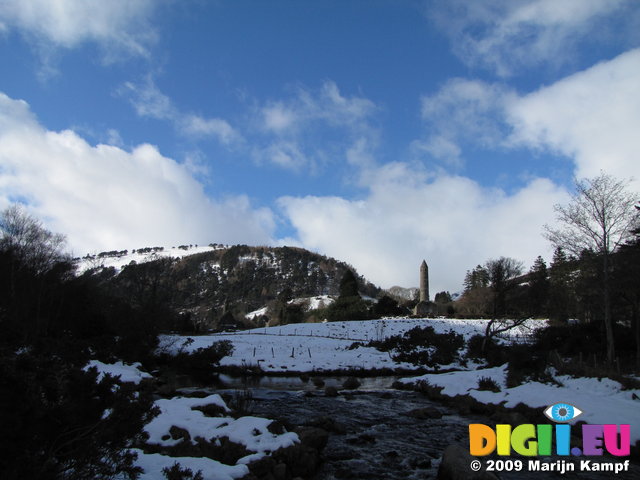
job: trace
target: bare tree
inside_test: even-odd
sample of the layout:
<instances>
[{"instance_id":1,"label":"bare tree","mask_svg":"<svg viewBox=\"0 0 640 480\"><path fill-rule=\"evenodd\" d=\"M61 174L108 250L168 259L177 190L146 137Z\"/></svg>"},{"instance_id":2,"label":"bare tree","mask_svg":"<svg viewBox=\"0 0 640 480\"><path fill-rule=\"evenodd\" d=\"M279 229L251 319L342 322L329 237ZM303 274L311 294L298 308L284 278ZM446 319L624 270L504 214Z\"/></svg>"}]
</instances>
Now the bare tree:
<instances>
[{"instance_id":1,"label":"bare tree","mask_svg":"<svg viewBox=\"0 0 640 480\"><path fill-rule=\"evenodd\" d=\"M493 295L493 310L492 315L493 319L506 314L506 298L508 291L512 289L515 285L513 280L522 274L523 268L522 262L508 257L500 257L499 259L489 260L486 264L485 268L489 276L489 286Z\"/></svg>"},{"instance_id":2,"label":"bare tree","mask_svg":"<svg viewBox=\"0 0 640 480\"><path fill-rule=\"evenodd\" d=\"M485 351L488 341L497 335L510 330L524 323L527 318L507 319L504 318L507 308L507 295L510 290L517 286L516 278L522 274L523 268L522 262L508 257L500 257L500 258L487 261L484 268L488 272L489 288L491 292L492 306L492 317L485 329L485 334L482 345L482 350Z\"/></svg>"},{"instance_id":3,"label":"bare tree","mask_svg":"<svg viewBox=\"0 0 640 480\"><path fill-rule=\"evenodd\" d=\"M53 233L44 228L41 222L27 213L22 205L14 204L0 213L0 250L11 251L22 264L28 266L38 275L42 274L52 268L56 263L69 260L69 256L64 251L66 240L64 235Z\"/></svg>"},{"instance_id":4,"label":"bare tree","mask_svg":"<svg viewBox=\"0 0 640 480\"><path fill-rule=\"evenodd\" d=\"M609 256L631 236L631 232L638 219L634 206L640 199L638 194L629 192L629 180L619 180L601 171L597 177L574 182L576 190L568 205L555 205L559 227L545 226L545 236L557 247L563 248L578 256L585 250L591 250L601 255L603 276L602 289L604 308L604 320L607 344L607 361L611 364L615 357L615 346L611 313L609 285Z\"/></svg>"},{"instance_id":5,"label":"bare tree","mask_svg":"<svg viewBox=\"0 0 640 480\"><path fill-rule=\"evenodd\" d=\"M0 255L2 259L7 290L4 294L8 311L4 319L16 327L15 331L20 333L25 341L46 332L61 303L60 299L54 292L56 282L52 282L52 278L69 278L74 271L69 256L64 252L65 239L63 235L53 233L44 228L40 221L28 214L22 205L12 205L0 213Z\"/></svg>"}]
</instances>

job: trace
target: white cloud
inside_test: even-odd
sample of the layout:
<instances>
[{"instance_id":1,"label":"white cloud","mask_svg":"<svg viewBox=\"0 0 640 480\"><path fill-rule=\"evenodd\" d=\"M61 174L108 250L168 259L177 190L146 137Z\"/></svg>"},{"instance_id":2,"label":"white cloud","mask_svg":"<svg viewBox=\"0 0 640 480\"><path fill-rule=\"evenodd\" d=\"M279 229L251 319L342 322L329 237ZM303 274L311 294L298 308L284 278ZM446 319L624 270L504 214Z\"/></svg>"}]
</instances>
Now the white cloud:
<instances>
[{"instance_id":1,"label":"white cloud","mask_svg":"<svg viewBox=\"0 0 640 480\"><path fill-rule=\"evenodd\" d=\"M319 89L315 91L300 87L296 88L290 98L267 102L258 108L256 118L258 128L266 142L254 150L254 157L260 162L269 162L282 168L299 171L305 168L314 171L327 158L344 158L355 141L366 137L370 144L377 135L370 121L377 108L373 101L363 97L343 95L333 81L325 81Z\"/></svg>"},{"instance_id":2,"label":"white cloud","mask_svg":"<svg viewBox=\"0 0 640 480\"><path fill-rule=\"evenodd\" d=\"M142 83L126 82L118 89L118 94L128 98L138 115L142 117L148 117L158 119L170 119L179 116L169 97L162 93L155 84L152 78L149 75Z\"/></svg>"},{"instance_id":3,"label":"white cloud","mask_svg":"<svg viewBox=\"0 0 640 480\"><path fill-rule=\"evenodd\" d=\"M304 154L295 142L283 141L279 141L272 144L262 153L263 157L268 161L280 167L290 170L298 171L307 165L307 167L312 166L312 161L306 158Z\"/></svg>"},{"instance_id":4,"label":"white cloud","mask_svg":"<svg viewBox=\"0 0 640 480\"><path fill-rule=\"evenodd\" d=\"M0 4L0 30L9 30L14 29L22 33L38 52L44 64L42 73L49 74L55 72L54 62L55 52L60 49L73 49L86 42L96 43L102 49L106 62L112 62L123 56L149 56L148 48L157 40L157 35L149 22L159 3L151 0L3 0Z\"/></svg>"},{"instance_id":5,"label":"white cloud","mask_svg":"<svg viewBox=\"0 0 640 480\"><path fill-rule=\"evenodd\" d=\"M218 118L207 118L191 113L185 113L176 108L170 98L157 87L152 77L148 76L142 83L124 82L116 93L128 99L139 116L170 121L179 132L195 139L213 137L226 146L242 141L242 137L226 120Z\"/></svg>"},{"instance_id":6,"label":"white cloud","mask_svg":"<svg viewBox=\"0 0 640 480\"><path fill-rule=\"evenodd\" d=\"M192 114L188 114L180 117L178 121L181 130L186 134L193 137L198 138L211 137L209 136L217 137L220 142L227 145L231 144L239 140L240 136L228 122L222 119L216 118L204 118L200 116Z\"/></svg>"},{"instance_id":7,"label":"white cloud","mask_svg":"<svg viewBox=\"0 0 640 480\"><path fill-rule=\"evenodd\" d=\"M459 78L448 80L434 95L426 95L421 98L421 111L427 132L426 139L413 143L414 150L428 152L433 158L443 161L450 166L459 167L463 164L461 143L470 142L485 148L495 148L501 144L507 132L503 119L506 106L514 99L515 93L503 85Z\"/></svg>"},{"instance_id":8,"label":"white cloud","mask_svg":"<svg viewBox=\"0 0 640 480\"><path fill-rule=\"evenodd\" d=\"M566 194L546 179L534 179L518 192L508 195L501 190L485 189L469 178L445 175L429 176L426 172L405 163L393 163L367 171L370 188L365 198L358 200L329 197L280 198L279 204L295 228L302 245L329 255L346 259L369 279L388 288L393 285L414 286L418 283L418 266L424 257L430 265L432 291L448 290L459 291L466 271L490 258L502 256L512 256L531 264L537 255L548 255L550 246L541 234L542 225L553 219L553 204L566 200Z\"/></svg>"},{"instance_id":9,"label":"white cloud","mask_svg":"<svg viewBox=\"0 0 640 480\"><path fill-rule=\"evenodd\" d=\"M204 193L202 185L194 179L188 168L160 154L156 147L145 144L128 151L109 145L91 146L74 131L53 132L41 126L24 101L13 100L0 92L0 205L17 200L26 201L37 215L45 220L48 228L68 235L71 245L77 253L107 249L122 249L161 244L169 246L184 243L271 243L275 224L271 210L253 208L245 195L213 200Z\"/></svg>"},{"instance_id":10,"label":"white cloud","mask_svg":"<svg viewBox=\"0 0 640 480\"><path fill-rule=\"evenodd\" d=\"M514 130L510 140L514 146L524 146L556 152L575 160L577 177L593 177L603 170L620 178L634 177L640 181L640 163L638 155L640 149L640 48L628 52L610 61L598 64L584 71L570 76L554 84L519 98L508 106L507 113Z\"/></svg>"},{"instance_id":11,"label":"white cloud","mask_svg":"<svg viewBox=\"0 0 640 480\"><path fill-rule=\"evenodd\" d=\"M494 69L499 76L510 76L525 68L546 64L557 66L574 61L579 43L592 42L596 44L594 32L598 31L597 42L604 43L623 35L623 43L628 43L640 27L640 20L634 0L488 0L480 2L471 2L464 0L448 0L431 3L427 13L443 31L450 37L454 52L466 63L471 66L481 65ZM627 30L607 21L618 19L636 27Z\"/></svg>"},{"instance_id":12,"label":"white cloud","mask_svg":"<svg viewBox=\"0 0 640 480\"><path fill-rule=\"evenodd\" d=\"M574 173L578 178L595 176L602 170L620 178L634 177L640 180L640 164L637 153L640 149L640 84L640 49L634 49L606 62L602 62L528 94L520 95L502 84L490 84L476 80L452 79L434 94L422 98L422 112L426 133L425 137L413 143L414 150L426 152L450 167L458 167L463 163L465 147L471 145L488 150L525 148L566 157L575 163Z\"/></svg>"},{"instance_id":13,"label":"white cloud","mask_svg":"<svg viewBox=\"0 0 640 480\"><path fill-rule=\"evenodd\" d=\"M325 81L317 92L301 87L296 88L293 95L289 99L268 102L260 110L263 128L280 134L297 133L301 125L308 125L318 121L336 127L358 130L370 128L367 120L376 110L375 104L367 98L354 96L348 98L342 94L335 82Z\"/></svg>"},{"instance_id":14,"label":"white cloud","mask_svg":"<svg viewBox=\"0 0 640 480\"><path fill-rule=\"evenodd\" d=\"M443 161L446 165L456 169L461 168L464 164L461 154L462 150L453 139L441 134L436 134L423 141L421 140L413 142L412 148L416 153L425 152L437 160Z\"/></svg>"},{"instance_id":15,"label":"white cloud","mask_svg":"<svg viewBox=\"0 0 640 480\"><path fill-rule=\"evenodd\" d=\"M264 128L275 133L279 133L287 131L295 126L296 118L296 113L286 107L281 102L277 102L263 107L262 111Z\"/></svg>"}]
</instances>

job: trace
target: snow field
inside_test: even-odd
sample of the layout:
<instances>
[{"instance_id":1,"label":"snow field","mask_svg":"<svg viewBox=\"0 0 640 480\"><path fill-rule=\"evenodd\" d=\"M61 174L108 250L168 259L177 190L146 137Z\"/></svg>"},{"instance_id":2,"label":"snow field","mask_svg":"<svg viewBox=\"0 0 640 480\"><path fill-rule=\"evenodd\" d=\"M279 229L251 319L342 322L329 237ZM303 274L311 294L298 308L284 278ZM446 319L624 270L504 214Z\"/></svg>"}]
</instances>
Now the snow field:
<instances>
[{"instance_id":1,"label":"snow field","mask_svg":"<svg viewBox=\"0 0 640 480\"><path fill-rule=\"evenodd\" d=\"M400 335L415 327L432 326L437 333L444 333L453 330L463 335L466 342L474 335L483 334L488 320L427 319L388 318L377 320L296 324L261 328L238 332L190 337L194 341L184 349L189 351L208 346L217 341L228 340L234 345L233 354L222 359L221 366L259 366L265 372L321 372L349 369L376 369L391 368L411 370L418 368L413 364L392 361L388 353L369 347L350 348L354 342L365 343L372 340L382 340L394 335ZM530 320L525 324L508 332L507 340L520 338L531 334L536 329L547 325L545 320ZM160 343L175 353L187 337L165 336Z\"/></svg>"}]
</instances>

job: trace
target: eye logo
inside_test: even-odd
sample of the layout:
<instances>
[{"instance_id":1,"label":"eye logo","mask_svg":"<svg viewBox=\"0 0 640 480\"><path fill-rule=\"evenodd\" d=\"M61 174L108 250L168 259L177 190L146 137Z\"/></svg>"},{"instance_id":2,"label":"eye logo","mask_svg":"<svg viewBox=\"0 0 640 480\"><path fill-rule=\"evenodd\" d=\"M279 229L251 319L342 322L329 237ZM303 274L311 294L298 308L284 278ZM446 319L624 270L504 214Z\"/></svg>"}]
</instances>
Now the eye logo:
<instances>
[{"instance_id":1,"label":"eye logo","mask_svg":"<svg viewBox=\"0 0 640 480\"><path fill-rule=\"evenodd\" d=\"M568 422L574 419L583 413L580 409L572 405L565 403L557 403L550 406L545 409L544 414L551 420L559 423L563 423Z\"/></svg>"}]
</instances>

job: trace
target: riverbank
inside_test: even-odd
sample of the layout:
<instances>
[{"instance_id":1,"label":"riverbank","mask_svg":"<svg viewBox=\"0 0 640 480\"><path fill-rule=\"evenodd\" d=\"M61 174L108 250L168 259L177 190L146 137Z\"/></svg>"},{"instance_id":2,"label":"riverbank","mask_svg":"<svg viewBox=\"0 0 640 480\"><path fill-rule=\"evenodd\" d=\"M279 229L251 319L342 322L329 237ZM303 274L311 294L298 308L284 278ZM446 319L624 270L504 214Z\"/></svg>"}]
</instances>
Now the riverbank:
<instances>
[{"instance_id":1,"label":"riverbank","mask_svg":"<svg viewBox=\"0 0 640 480\"><path fill-rule=\"evenodd\" d=\"M544 380L526 378L517 386L508 386L508 365L488 369L485 362L473 360L467 351L471 338L484 332L487 320L411 319L387 319L374 321L292 325L234 333L188 337L164 336L160 347L164 353L192 352L226 339L233 347L233 353L220 361L217 385L200 385L179 379L151 378L137 366L95 364L97 368L136 382L152 382L159 397L157 405L166 407L161 434L153 436L156 446L139 451L138 465L155 473L140 478L158 478L158 465L177 460L193 470L203 470L204 478L262 478L292 480L295 476L331 480L341 478L413 478L436 477L443 454L448 446L457 444L468 450L468 423L494 424L550 423L542 413L546 406L560 402L572 403L585 412L576 422L630 424L634 443L638 437L640 390L628 389L615 380L565 376L545 367ZM438 333L454 332L465 340L451 363L427 366L394 360L395 353L378 350L368 344L406 333L416 327L431 327ZM200 400L184 400L192 396L206 398L219 392L227 406L237 407L235 414L204 406L216 415L215 420L203 419ZM536 329L546 325L546 321L532 320L497 341L502 344L525 343ZM239 422L251 427L240 436L247 441L233 442L222 432ZM314 468L302 474L296 465L300 444ZM252 436L276 443L295 436L294 444L259 449ZM420 344L415 350L429 352L436 346ZM518 474L501 478L536 478Z\"/></svg>"}]
</instances>

